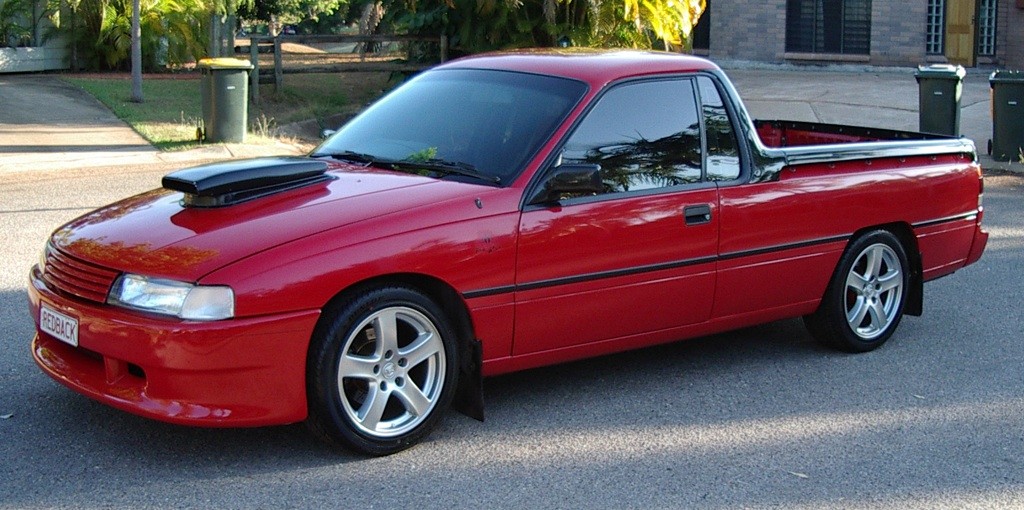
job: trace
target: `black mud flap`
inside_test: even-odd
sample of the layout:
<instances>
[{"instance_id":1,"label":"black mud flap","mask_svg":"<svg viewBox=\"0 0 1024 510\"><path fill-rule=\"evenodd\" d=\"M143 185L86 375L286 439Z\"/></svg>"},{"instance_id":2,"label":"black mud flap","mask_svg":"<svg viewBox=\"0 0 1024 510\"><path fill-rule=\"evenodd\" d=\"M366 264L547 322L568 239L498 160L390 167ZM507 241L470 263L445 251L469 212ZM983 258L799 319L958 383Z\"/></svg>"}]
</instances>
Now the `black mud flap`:
<instances>
[{"instance_id":1,"label":"black mud flap","mask_svg":"<svg viewBox=\"0 0 1024 510\"><path fill-rule=\"evenodd\" d=\"M904 314L911 316L919 316L923 315L923 279L920 271L913 271L909 278L908 293L904 308Z\"/></svg>"},{"instance_id":2,"label":"black mud flap","mask_svg":"<svg viewBox=\"0 0 1024 510\"><path fill-rule=\"evenodd\" d=\"M474 339L468 343L460 370L460 383L452 404L453 409L479 421L484 421L483 383L482 378L482 345L480 341Z\"/></svg>"},{"instance_id":3,"label":"black mud flap","mask_svg":"<svg viewBox=\"0 0 1024 510\"><path fill-rule=\"evenodd\" d=\"M910 268L910 273L908 281L907 295L905 300L903 314L911 316L919 316L923 315L923 295L924 291L923 287L924 283L922 271L922 256L920 252L916 250L911 250L907 255Z\"/></svg>"}]
</instances>

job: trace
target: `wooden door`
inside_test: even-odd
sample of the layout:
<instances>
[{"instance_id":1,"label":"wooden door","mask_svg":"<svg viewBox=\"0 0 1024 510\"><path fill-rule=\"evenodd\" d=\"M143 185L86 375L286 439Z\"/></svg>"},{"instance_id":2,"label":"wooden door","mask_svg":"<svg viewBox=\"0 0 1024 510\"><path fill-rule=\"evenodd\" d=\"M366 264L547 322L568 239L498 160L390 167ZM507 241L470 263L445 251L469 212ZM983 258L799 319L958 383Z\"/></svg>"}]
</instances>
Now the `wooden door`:
<instances>
[{"instance_id":1,"label":"wooden door","mask_svg":"<svg viewBox=\"0 0 1024 510\"><path fill-rule=\"evenodd\" d=\"M972 68L975 64L975 28L976 0L949 0L946 2L947 14L945 41L945 54L950 63Z\"/></svg>"}]
</instances>

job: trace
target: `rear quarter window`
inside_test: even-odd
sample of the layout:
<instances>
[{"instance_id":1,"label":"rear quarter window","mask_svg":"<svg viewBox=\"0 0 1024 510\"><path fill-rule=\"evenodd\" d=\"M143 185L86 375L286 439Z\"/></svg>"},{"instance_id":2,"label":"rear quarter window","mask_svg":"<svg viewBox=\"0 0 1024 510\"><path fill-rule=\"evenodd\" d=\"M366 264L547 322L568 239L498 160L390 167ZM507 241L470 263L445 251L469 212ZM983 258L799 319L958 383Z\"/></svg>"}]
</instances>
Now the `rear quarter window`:
<instances>
[{"instance_id":1,"label":"rear quarter window","mask_svg":"<svg viewBox=\"0 0 1024 510\"><path fill-rule=\"evenodd\" d=\"M707 151L707 180L718 181L732 180L738 178L740 174L740 165L739 148L735 131L721 96L712 80L706 76L697 77L697 83L700 95L705 131Z\"/></svg>"}]
</instances>

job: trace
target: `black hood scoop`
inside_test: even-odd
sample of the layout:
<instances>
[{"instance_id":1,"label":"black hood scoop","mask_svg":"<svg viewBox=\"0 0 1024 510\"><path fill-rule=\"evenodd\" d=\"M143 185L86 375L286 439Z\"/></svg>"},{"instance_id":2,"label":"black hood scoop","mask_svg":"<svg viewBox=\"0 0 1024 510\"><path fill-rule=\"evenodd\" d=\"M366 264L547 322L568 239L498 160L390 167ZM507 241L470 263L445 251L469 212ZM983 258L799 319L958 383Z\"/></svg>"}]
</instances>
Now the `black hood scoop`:
<instances>
[{"instance_id":1,"label":"black hood scoop","mask_svg":"<svg viewBox=\"0 0 1024 510\"><path fill-rule=\"evenodd\" d=\"M202 165L182 170L164 176L161 183L164 188L185 193L184 206L205 208L227 206L331 179L325 173L328 167L326 162L306 157L268 157Z\"/></svg>"}]
</instances>

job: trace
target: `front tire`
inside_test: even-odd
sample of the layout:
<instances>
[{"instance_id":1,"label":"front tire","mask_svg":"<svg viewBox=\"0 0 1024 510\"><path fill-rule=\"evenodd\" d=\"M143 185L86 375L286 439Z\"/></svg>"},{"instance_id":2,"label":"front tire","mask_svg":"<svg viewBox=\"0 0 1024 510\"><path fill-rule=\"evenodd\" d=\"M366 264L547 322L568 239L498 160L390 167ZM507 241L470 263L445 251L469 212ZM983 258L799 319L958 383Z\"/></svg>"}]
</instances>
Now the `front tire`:
<instances>
[{"instance_id":1,"label":"front tire","mask_svg":"<svg viewBox=\"0 0 1024 510\"><path fill-rule=\"evenodd\" d=\"M902 318L909 284L909 264L905 249L896 236L889 231L876 230L856 238L843 253L817 312L804 318L805 322L814 337L825 344L849 352L865 352L878 348L892 336Z\"/></svg>"},{"instance_id":2,"label":"front tire","mask_svg":"<svg viewBox=\"0 0 1024 510\"><path fill-rule=\"evenodd\" d=\"M314 334L308 359L307 388L309 403L308 423L312 431L324 440L358 452L373 455L388 455L413 446L429 433L450 403L457 384L458 356L455 334L440 307L421 293L405 287L381 287L363 293L335 307L329 307Z\"/></svg>"}]
</instances>

